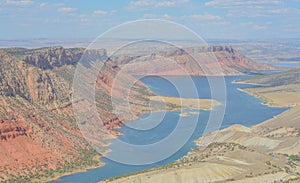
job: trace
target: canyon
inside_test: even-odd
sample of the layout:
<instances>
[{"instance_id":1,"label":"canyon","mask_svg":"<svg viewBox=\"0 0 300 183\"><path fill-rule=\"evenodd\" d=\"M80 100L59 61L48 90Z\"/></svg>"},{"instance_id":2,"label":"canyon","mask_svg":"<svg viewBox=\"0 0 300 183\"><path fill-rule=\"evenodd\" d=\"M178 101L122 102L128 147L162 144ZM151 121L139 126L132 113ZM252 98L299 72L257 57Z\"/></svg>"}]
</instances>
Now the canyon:
<instances>
[{"instance_id":1,"label":"canyon","mask_svg":"<svg viewBox=\"0 0 300 183\"><path fill-rule=\"evenodd\" d=\"M0 181L22 181L43 180L74 171L99 166L100 162L96 159L99 155L90 145L83 136L85 132L80 130L74 117L72 106L72 100L72 90L73 76L77 65L86 50L82 48L64 48L59 46L55 47L33 49L17 48L6 48L0 50L0 140ZM135 69L127 70L120 83L125 84L135 79L132 75L143 74L144 68L152 68L152 74L165 75L180 75L180 71L172 66L172 60L184 68L185 72L192 75L204 75L203 71L191 60L188 54L182 50L169 51L134 57L126 57L122 56L114 58L109 57L104 49L89 51L102 60L105 64L98 76L95 87L97 108L103 127L112 132L109 136L100 137L104 139L114 138L118 135L114 130L126 122L137 118L141 114L149 111L149 96L155 95L141 82L137 82L130 96L132 114L121 118L113 113L113 109L110 99L111 95L110 91L113 85L113 81L117 74L121 71L123 66ZM206 51L212 51L216 56L217 60L221 67L224 75L232 75L258 73L262 70L275 70L279 68L256 62L237 52L229 46L213 46L208 48L189 48L193 53L200 54ZM169 101L169 110L178 108L178 101ZM218 66L204 62L204 67L213 68ZM116 97L122 101L122 93L117 93ZM154 69L152 63L159 66ZM157 59L158 56L165 59Z\"/></svg>"}]
</instances>

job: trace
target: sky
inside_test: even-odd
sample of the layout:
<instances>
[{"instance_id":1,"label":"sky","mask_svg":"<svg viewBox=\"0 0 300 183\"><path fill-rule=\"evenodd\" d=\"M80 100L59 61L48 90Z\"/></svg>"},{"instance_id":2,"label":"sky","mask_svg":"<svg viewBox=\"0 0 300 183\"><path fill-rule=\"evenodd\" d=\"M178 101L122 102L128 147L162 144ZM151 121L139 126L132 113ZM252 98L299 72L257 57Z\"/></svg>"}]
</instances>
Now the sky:
<instances>
[{"instance_id":1,"label":"sky","mask_svg":"<svg viewBox=\"0 0 300 183\"><path fill-rule=\"evenodd\" d=\"M50 0L46 1L40 0L0 0L0 21L1 25L0 34L0 39L19 39L60 38L76 39L77 38L94 38L113 27L128 21L143 19L159 19L173 21L183 25L191 29L204 38L215 39L258 39L281 38L300 38L300 0L196 0L105 0Z\"/></svg>"}]
</instances>

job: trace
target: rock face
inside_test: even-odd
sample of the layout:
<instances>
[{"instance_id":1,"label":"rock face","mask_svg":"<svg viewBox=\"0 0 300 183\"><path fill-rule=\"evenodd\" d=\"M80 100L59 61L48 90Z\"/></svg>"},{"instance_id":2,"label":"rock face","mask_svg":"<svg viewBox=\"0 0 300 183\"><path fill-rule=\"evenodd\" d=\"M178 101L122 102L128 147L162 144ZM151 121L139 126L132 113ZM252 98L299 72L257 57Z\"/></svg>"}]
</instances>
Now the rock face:
<instances>
[{"instance_id":1,"label":"rock face","mask_svg":"<svg viewBox=\"0 0 300 183\"><path fill-rule=\"evenodd\" d=\"M61 66L65 65L76 64L81 57L83 53L83 49L75 49L73 50L65 49L62 47L51 47L53 48L45 49L35 50L31 52L25 52L23 58L24 62L43 69L52 69L52 68Z\"/></svg>"},{"instance_id":2,"label":"rock face","mask_svg":"<svg viewBox=\"0 0 300 183\"><path fill-rule=\"evenodd\" d=\"M71 83L62 78L51 70L64 66L74 66L80 59L83 53L84 49L65 49L62 47L52 47L50 48L45 48L33 50L25 49L9 51L16 55L7 54L3 50L0 54L1 63L0 74L0 94L8 96L21 96L28 100L41 104L48 104L70 102L71 93L70 88ZM96 56L105 60L107 56L105 50L95 50L94 52L86 55L96 54Z\"/></svg>"},{"instance_id":3,"label":"rock face","mask_svg":"<svg viewBox=\"0 0 300 183\"><path fill-rule=\"evenodd\" d=\"M67 65L74 65L78 63L84 53L84 49L82 48L76 48L66 49L62 47L51 47L49 48L44 48L33 50L24 50L22 53L21 59L26 63L38 67L42 69L52 69L56 67L59 67ZM106 56L107 58L106 52L103 48L98 50L90 50L85 53L85 56L93 56L99 58L103 57L104 61Z\"/></svg>"},{"instance_id":4,"label":"rock face","mask_svg":"<svg viewBox=\"0 0 300 183\"><path fill-rule=\"evenodd\" d=\"M65 81L49 71L44 71L41 69L34 67L30 67L25 63L12 56L1 54L1 58L0 79L1 83L0 86L0 91L1 95L10 96L20 96L28 100L41 104L60 103L69 101L70 97L69 84L65 82Z\"/></svg>"}]
</instances>

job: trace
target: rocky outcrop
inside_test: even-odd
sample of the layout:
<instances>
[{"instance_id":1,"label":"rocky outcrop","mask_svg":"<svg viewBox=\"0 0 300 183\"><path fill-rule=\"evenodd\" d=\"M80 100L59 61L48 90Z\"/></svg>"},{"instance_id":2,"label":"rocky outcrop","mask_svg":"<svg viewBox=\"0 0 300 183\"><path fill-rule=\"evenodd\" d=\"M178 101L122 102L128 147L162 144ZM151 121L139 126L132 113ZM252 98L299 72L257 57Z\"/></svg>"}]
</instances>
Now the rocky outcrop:
<instances>
[{"instance_id":1,"label":"rocky outcrop","mask_svg":"<svg viewBox=\"0 0 300 183\"><path fill-rule=\"evenodd\" d=\"M17 58L5 52L0 52L0 94L7 96L20 96L26 99L36 103L43 104L49 104L66 102L70 101L70 88L69 84L59 77L54 73L50 71L40 69L40 68L30 66Z\"/></svg>"},{"instance_id":2,"label":"rocky outcrop","mask_svg":"<svg viewBox=\"0 0 300 183\"><path fill-rule=\"evenodd\" d=\"M62 47L52 47L50 48L49 48L34 50L28 53L29 52L24 52L23 58L24 62L35 66L44 69L51 69L55 67L59 67L64 65L75 64L79 61L83 53L83 49L75 49L71 50L69 49L65 49Z\"/></svg>"},{"instance_id":3,"label":"rocky outcrop","mask_svg":"<svg viewBox=\"0 0 300 183\"><path fill-rule=\"evenodd\" d=\"M52 69L56 67L59 67L67 65L74 65L78 63L83 55L86 57L96 58L100 58L106 60L107 54L106 56L106 51L103 49L92 49L85 51L85 49L83 48L71 48L67 49L60 46L55 46L57 47L48 47L36 49L13 48L7 49L5 51L15 56L22 60L26 63L33 66L43 69L43 70L48 69Z\"/></svg>"},{"instance_id":4,"label":"rocky outcrop","mask_svg":"<svg viewBox=\"0 0 300 183\"><path fill-rule=\"evenodd\" d=\"M20 136L26 136L32 133L26 124L20 119L16 119L14 118L10 120L11 121L1 119L0 124L0 140L5 141L7 141L11 139L14 139Z\"/></svg>"},{"instance_id":5,"label":"rocky outcrop","mask_svg":"<svg viewBox=\"0 0 300 183\"><path fill-rule=\"evenodd\" d=\"M224 46L220 45L216 45L214 46L210 46L196 47L184 49L181 49L173 51L169 51L161 53L163 55L168 56L181 55L186 54L186 51L190 51L195 52L202 53L213 52L211 53L217 52L221 52L234 53L236 52L233 48L232 46L227 46L229 45Z\"/></svg>"},{"instance_id":6,"label":"rocky outcrop","mask_svg":"<svg viewBox=\"0 0 300 183\"><path fill-rule=\"evenodd\" d=\"M121 120L117 117L114 118L107 121L104 121L103 123L106 128L110 130L112 130L120 127L124 125L126 123L122 120Z\"/></svg>"},{"instance_id":7,"label":"rocky outcrop","mask_svg":"<svg viewBox=\"0 0 300 183\"><path fill-rule=\"evenodd\" d=\"M28 99L30 98L28 87L26 85L26 64L20 61L16 58L9 54L5 52L0 50L0 93L1 95L12 96L18 95Z\"/></svg>"}]
</instances>

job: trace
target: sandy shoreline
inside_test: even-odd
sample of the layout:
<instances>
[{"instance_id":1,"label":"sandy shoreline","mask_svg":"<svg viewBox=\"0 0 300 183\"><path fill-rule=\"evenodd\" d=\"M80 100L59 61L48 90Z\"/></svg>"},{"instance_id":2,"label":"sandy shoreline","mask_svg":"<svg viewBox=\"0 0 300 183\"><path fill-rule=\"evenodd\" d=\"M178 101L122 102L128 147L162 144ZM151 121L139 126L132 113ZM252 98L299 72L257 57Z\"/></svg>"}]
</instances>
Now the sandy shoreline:
<instances>
[{"instance_id":1,"label":"sandy shoreline","mask_svg":"<svg viewBox=\"0 0 300 183\"><path fill-rule=\"evenodd\" d=\"M272 103L273 102L269 100L260 95L252 93L246 90L248 88L238 88L238 90L247 94L251 96L253 96L263 101L260 103L263 105L265 105L269 107L276 107L280 108L283 107L287 107L283 105L275 105Z\"/></svg>"},{"instance_id":2,"label":"sandy shoreline","mask_svg":"<svg viewBox=\"0 0 300 183\"><path fill-rule=\"evenodd\" d=\"M260 84L254 83L242 82L242 81L235 80L231 82L234 84L243 84L257 86L265 86Z\"/></svg>"}]
</instances>

